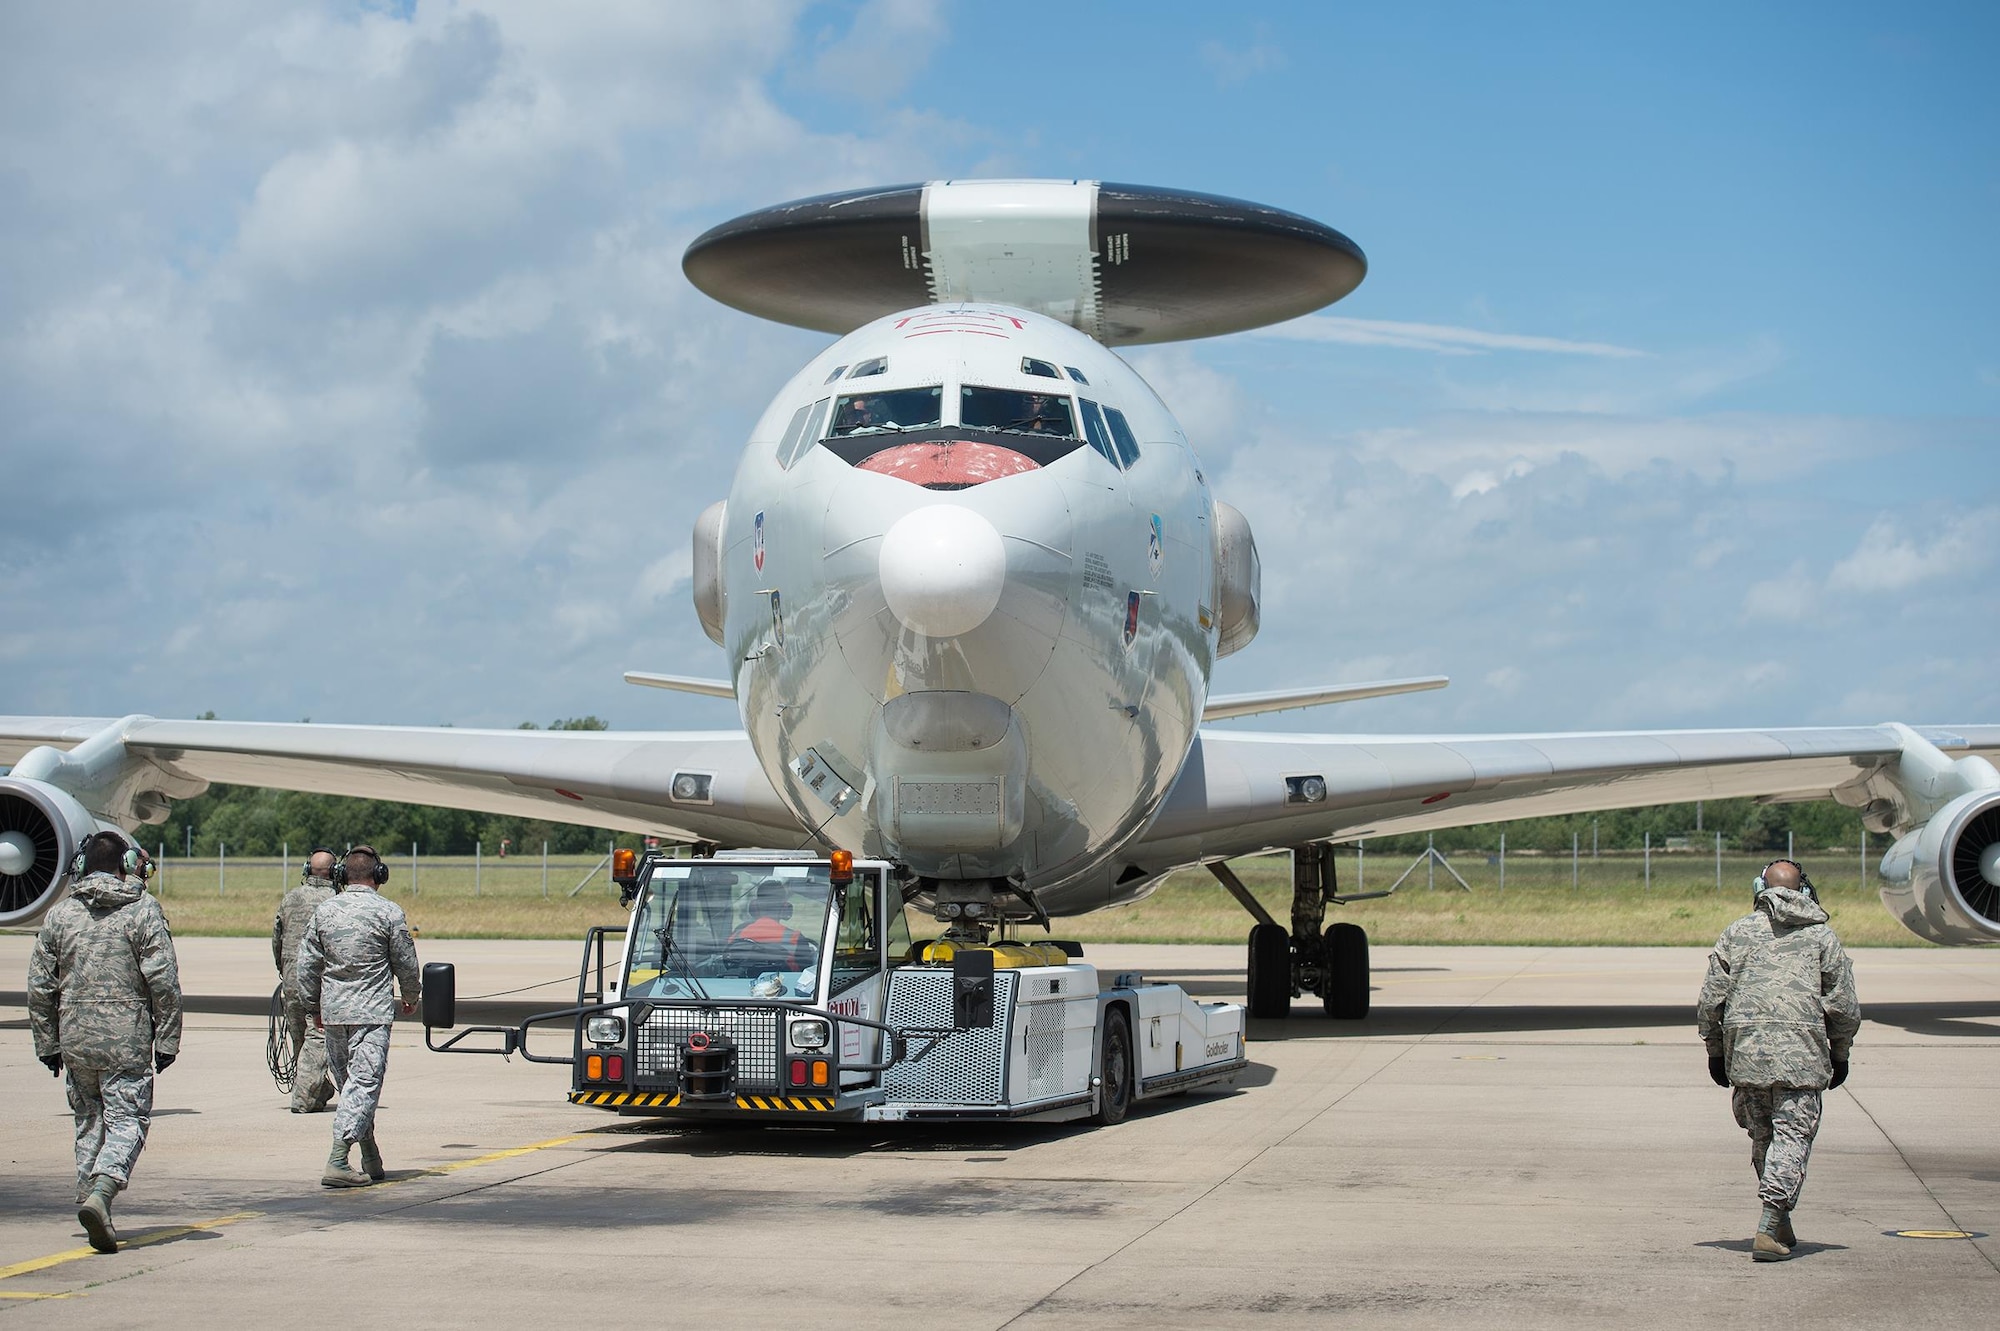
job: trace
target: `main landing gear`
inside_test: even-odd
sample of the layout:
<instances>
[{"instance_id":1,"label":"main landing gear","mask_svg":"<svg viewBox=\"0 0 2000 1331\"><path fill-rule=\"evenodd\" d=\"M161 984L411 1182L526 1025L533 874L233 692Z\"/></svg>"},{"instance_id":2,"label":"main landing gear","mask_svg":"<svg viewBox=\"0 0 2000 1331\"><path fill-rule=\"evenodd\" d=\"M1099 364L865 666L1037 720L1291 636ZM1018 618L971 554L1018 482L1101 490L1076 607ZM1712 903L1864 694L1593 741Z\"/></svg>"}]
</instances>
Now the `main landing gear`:
<instances>
[{"instance_id":1,"label":"main landing gear","mask_svg":"<svg viewBox=\"0 0 2000 1331\"><path fill-rule=\"evenodd\" d=\"M1293 899L1290 928L1276 921L1223 862L1209 863L1209 871L1258 920L1248 937L1248 1015L1257 1019L1288 1017L1292 998L1309 992L1320 997L1327 1017L1355 1021L1368 1015L1370 997L1368 940L1362 927L1345 921L1325 926L1326 905L1389 895L1375 892L1346 897L1338 895L1333 845L1317 843L1293 848Z\"/></svg>"}]
</instances>

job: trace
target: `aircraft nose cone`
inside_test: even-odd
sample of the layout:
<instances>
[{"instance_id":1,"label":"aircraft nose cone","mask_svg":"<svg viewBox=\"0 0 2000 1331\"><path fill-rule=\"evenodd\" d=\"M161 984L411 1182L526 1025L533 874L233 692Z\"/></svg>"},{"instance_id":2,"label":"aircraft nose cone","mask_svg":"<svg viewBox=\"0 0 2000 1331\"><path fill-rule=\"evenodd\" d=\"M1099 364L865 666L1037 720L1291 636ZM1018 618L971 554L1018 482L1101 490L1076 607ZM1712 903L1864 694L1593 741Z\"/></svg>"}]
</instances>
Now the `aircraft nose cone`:
<instances>
[{"instance_id":1,"label":"aircraft nose cone","mask_svg":"<svg viewBox=\"0 0 2000 1331\"><path fill-rule=\"evenodd\" d=\"M890 610L905 627L932 638L948 638L971 632L985 622L997 605L1006 582L1006 553L1000 535L987 519L969 508L953 504L934 504L912 511L896 521L882 539L878 559L880 586Z\"/></svg>"}]
</instances>

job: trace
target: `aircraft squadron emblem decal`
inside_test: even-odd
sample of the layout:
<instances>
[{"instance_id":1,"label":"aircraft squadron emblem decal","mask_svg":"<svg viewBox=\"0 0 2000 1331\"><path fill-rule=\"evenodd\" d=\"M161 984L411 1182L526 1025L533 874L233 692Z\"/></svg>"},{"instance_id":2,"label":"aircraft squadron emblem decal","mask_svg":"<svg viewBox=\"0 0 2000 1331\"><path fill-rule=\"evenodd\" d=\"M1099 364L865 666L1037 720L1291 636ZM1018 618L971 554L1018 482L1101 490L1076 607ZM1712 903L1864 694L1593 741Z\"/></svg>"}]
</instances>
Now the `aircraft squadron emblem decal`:
<instances>
[{"instance_id":1,"label":"aircraft squadron emblem decal","mask_svg":"<svg viewBox=\"0 0 2000 1331\"><path fill-rule=\"evenodd\" d=\"M1157 581L1163 561L1164 553L1163 524L1159 514L1151 514L1149 532L1149 563L1152 578Z\"/></svg>"},{"instance_id":2,"label":"aircraft squadron emblem decal","mask_svg":"<svg viewBox=\"0 0 2000 1331\"><path fill-rule=\"evenodd\" d=\"M1128 593L1123 636L1125 646L1129 648L1133 642L1137 633L1141 601L1141 593L1135 590Z\"/></svg>"},{"instance_id":3,"label":"aircraft squadron emblem decal","mask_svg":"<svg viewBox=\"0 0 2000 1331\"><path fill-rule=\"evenodd\" d=\"M755 515L753 521L753 566L757 572L763 571L765 560L765 514L760 510Z\"/></svg>"}]
</instances>

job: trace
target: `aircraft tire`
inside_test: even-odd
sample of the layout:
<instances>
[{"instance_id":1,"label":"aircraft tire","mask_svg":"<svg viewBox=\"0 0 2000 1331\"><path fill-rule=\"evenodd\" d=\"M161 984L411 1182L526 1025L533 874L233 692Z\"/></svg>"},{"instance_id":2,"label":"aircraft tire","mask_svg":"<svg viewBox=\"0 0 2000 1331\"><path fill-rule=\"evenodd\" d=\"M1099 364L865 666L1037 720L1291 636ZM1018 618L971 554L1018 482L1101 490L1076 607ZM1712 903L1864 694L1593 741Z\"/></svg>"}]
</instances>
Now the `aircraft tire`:
<instances>
[{"instance_id":1,"label":"aircraft tire","mask_svg":"<svg viewBox=\"0 0 2000 1331\"><path fill-rule=\"evenodd\" d=\"M1099 1076L1101 1080L1097 1109L1093 1115L1093 1122L1103 1126L1117 1125L1126 1119L1133 1101L1135 1091L1129 1018L1121 1007L1106 1011L1101 1047Z\"/></svg>"},{"instance_id":2,"label":"aircraft tire","mask_svg":"<svg viewBox=\"0 0 2000 1331\"><path fill-rule=\"evenodd\" d=\"M1327 1017L1340 1020L1360 1020L1368 1015L1370 1004L1370 967L1367 935L1363 927L1342 921L1329 927L1324 934L1324 955L1328 964L1322 997Z\"/></svg>"},{"instance_id":3,"label":"aircraft tire","mask_svg":"<svg viewBox=\"0 0 2000 1331\"><path fill-rule=\"evenodd\" d=\"M1282 1019L1289 1015L1292 997L1290 943L1289 933L1280 925L1259 923L1253 927L1248 938L1247 990L1249 1017L1259 1019Z\"/></svg>"}]
</instances>

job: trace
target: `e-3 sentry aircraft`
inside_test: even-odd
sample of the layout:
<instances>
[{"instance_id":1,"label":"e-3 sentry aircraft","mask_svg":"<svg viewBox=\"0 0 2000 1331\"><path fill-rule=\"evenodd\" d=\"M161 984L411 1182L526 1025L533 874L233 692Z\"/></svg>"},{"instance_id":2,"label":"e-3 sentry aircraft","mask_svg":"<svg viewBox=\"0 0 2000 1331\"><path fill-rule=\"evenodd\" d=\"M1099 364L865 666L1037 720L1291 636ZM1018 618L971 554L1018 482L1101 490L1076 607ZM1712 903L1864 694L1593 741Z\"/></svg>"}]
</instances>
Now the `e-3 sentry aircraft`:
<instances>
[{"instance_id":1,"label":"e-3 sentry aircraft","mask_svg":"<svg viewBox=\"0 0 2000 1331\"><path fill-rule=\"evenodd\" d=\"M568 733L124 719L1 718L0 925L33 922L61 897L72 846L99 824L135 828L217 781L411 801L606 826L728 847L824 844L900 865L911 897L962 935L981 936L994 921L1076 914L1143 896L1174 869L1205 864L1256 916L1248 956L1252 1015L1281 1015L1305 993L1342 1018L1367 1012L1367 938L1351 923L1325 928L1334 841L1523 817L1732 796L1836 799L1897 840L1880 865L1884 904L1919 936L1956 945L2000 939L2000 725L1477 735L1245 734L1206 722L1443 685L1435 677L1220 696L1209 691L1216 661L1251 644L1259 625L1259 569L1249 521L1217 496L1173 414L1112 347L1216 335L1298 316L1344 297L1364 277L1364 254L1340 232L1296 214L1218 197L1085 181L952 181L821 196L745 215L697 238L683 264L696 287L748 313L840 335L785 385L752 430L729 495L702 514L694 530L694 607L728 663L725 679L632 673L632 682L736 698L743 731ZM1295 851L1292 918L1274 921L1233 881L1227 859L1277 847Z\"/></svg>"}]
</instances>

